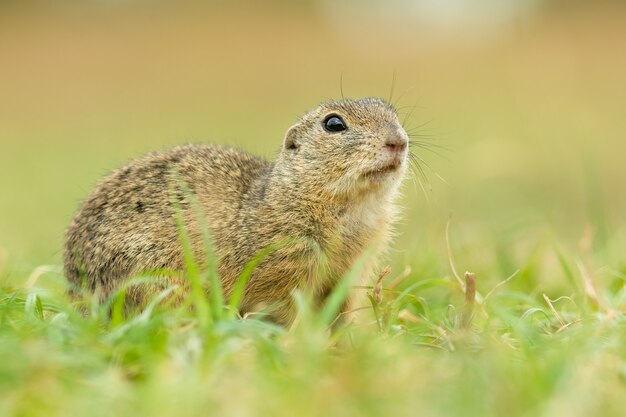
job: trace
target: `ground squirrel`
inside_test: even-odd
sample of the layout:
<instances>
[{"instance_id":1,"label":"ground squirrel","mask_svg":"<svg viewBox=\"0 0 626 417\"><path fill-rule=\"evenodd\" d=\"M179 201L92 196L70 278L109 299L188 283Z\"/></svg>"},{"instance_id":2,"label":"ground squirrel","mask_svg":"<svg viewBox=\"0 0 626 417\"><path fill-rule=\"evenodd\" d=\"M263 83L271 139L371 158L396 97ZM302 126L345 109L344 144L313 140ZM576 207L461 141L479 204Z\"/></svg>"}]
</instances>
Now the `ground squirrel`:
<instances>
[{"instance_id":1,"label":"ground squirrel","mask_svg":"<svg viewBox=\"0 0 626 417\"><path fill-rule=\"evenodd\" d=\"M118 169L101 181L83 204L67 230L64 253L65 273L70 282L106 297L126 279L146 272L160 270L181 271L177 279L184 280L184 264L175 214L176 206L185 220L193 250L198 259L203 259L204 246L196 213L182 193L172 198L176 183L185 182L200 207L212 238L224 294L228 297L243 267L261 250L284 238L291 241L268 255L254 270L243 294L241 309L244 313L265 304L276 322L287 325L292 322L295 315L292 292L299 289L321 302L362 254L371 254L363 275L373 272L377 256L386 248L395 211L393 202L406 169L409 139L391 104L376 98L329 100L303 116L288 130L276 161L270 162L236 149L206 144L187 145L149 154ZM138 285L127 297L130 303L142 303L156 292L148 285Z\"/></svg>"}]
</instances>

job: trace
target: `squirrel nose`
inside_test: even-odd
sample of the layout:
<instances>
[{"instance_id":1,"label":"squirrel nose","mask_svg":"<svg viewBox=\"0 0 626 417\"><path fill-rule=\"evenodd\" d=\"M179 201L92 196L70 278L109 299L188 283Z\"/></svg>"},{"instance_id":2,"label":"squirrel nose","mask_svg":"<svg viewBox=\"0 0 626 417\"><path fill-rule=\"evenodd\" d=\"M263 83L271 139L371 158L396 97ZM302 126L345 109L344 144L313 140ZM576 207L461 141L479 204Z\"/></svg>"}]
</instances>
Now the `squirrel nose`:
<instances>
[{"instance_id":1,"label":"squirrel nose","mask_svg":"<svg viewBox=\"0 0 626 417\"><path fill-rule=\"evenodd\" d=\"M401 152L405 150L407 146L407 139L402 135L398 133L395 133L388 136L385 140L385 148L393 152Z\"/></svg>"}]
</instances>

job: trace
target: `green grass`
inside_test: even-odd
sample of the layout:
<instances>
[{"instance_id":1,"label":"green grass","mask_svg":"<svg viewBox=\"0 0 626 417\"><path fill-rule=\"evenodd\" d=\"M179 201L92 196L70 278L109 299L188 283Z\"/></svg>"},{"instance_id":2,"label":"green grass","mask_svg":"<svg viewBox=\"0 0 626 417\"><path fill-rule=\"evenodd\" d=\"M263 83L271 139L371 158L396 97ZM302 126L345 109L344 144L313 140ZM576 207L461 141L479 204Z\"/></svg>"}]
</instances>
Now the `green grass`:
<instances>
[{"instance_id":1,"label":"green grass","mask_svg":"<svg viewBox=\"0 0 626 417\"><path fill-rule=\"evenodd\" d=\"M81 8L57 8L54 1L27 6L0 3L0 289L0 416L207 416L620 416L626 396L626 174L624 170L626 120L623 109L626 101L625 10L619 1L547 7L510 23L495 37L440 37L424 25L378 20L364 12L343 20L333 8L292 8L281 2L253 10L236 6L170 5L165 8L92 2ZM199 288L218 284L212 272L189 268L193 289L184 305L176 307L155 303L132 317L122 314L123 291L99 307L87 293L81 303L69 301L60 267L63 232L80 201L106 172L143 153L190 141L208 141L238 146L271 158L295 118L322 99L340 96L339 79L347 96L388 96L394 71L397 79L394 98L408 129L415 127L445 157L415 149L433 170L426 169L425 193L416 182L417 172L404 183L397 236L382 266L391 267L378 286L373 276L363 305L357 324L327 331L342 291L324 312L312 312L305 297L297 295L300 316L294 329L282 329L254 318L236 319L237 299L225 300L215 290L209 298ZM476 273L476 297L472 304L455 278L450 258L462 280L466 270ZM240 282L245 283L254 260Z\"/></svg>"},{"instance_id":2,"label":"green grass","mask_svg":"<svg viewBox=\"0 0 626 417\"><path fill-rule=\"evenodd\" d=\"M287 330L254 318L237 319L219 297L201 298L192 292L183 306L174 307L157 303L170 291L166 290L138 314L109 313L109 304L99 305L88 298L72 304L64 294L64 279L56 269L46 271L19 288L4 287L0 293L0 415L151 415L285 415L335 415L339 416L388 415L524 416L531 415L622 415L621 400L626 393L626 273L608 270L611 280L607 286L598 286L586 263L561 252L558 256L562 274L570 280L556 292L546 295L528 271L522 270L493 288L486 288L478 275L475 299L451 274L423 276L408 272L385 275L371 288L354 290L368 292L370 302L356 323L329 332L332 313L344 294L340 288L327 311L312 312L305 297L296 293L299 315L294 327ZM512 290L520 280L531 280L532 291ZM190 280L202 273L190 263ZM218 299L222 309L207 308Z\"/></svg>"}]
</instances>

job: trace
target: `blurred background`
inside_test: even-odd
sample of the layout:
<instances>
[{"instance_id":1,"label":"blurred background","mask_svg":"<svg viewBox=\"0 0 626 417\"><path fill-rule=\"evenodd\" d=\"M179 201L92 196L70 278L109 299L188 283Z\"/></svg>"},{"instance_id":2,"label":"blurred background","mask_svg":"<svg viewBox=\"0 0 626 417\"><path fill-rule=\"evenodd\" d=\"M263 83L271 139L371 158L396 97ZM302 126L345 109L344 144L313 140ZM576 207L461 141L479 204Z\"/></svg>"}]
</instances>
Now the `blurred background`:
<instances>
[{"instance_id":1,"label":"blurred background","mask_svg":"<svg viewBox=\"0 0 626 417\"><path fill-rule=\"evenodd\" d=\"M39 264L60 264L63 232L84 196L105 173L144 153L187 142L207 141L233 145L270 158L276 155L286 130L298 116L328 98L374 96L389 98L428 149L416 148L425 176L416 170L404 184L402 204L405 208L390 261L398 271L408 265L420 276L448 273L444 230L451 215L450 240L458 266L500 280L517 268L551 282L559 280L558 253L594 253L600 264L625 271L626 214L626 3L622 1L459 0L245 1L14 1L0 0L0 269L0 275L21 281Z\"/></svg>"}]
</instances>

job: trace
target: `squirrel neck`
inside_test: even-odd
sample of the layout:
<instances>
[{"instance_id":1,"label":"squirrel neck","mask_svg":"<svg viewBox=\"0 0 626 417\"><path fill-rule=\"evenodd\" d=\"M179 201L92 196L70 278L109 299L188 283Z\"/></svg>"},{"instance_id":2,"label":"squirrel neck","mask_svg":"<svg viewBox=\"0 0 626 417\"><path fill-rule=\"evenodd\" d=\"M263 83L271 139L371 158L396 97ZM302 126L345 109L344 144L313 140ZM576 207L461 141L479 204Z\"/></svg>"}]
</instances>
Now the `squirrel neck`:
<instances>
[{"instance_id":1,"label":"squirrel neck","mask_svg":"<svg viewBox=\"0 0 626 417\"><path fill-rule=\"evenodd\" d=\"M317 217L322 214L327 215L340 210L350 204L349 199L331 195L324 191L325 182L323 175L307 172L300 172L292 167L286 167L276 163L267 179L264 192L265 202L273 208L277 208L279 213L283 213L287 210L304 218Z\"/></svg>"},{"instance_id":2,"label":"squirrel neck","mask_svg":"<svg viewBox=\"0 0 626 417\"><path fill-rule=\"evenodd\" d=\"M367 246L381 234L385 235L394 214L393 195L395 191L382 189L350 196L333 195L324 191L325 179L323 175L300 172L290 166L286 167L276 164L265 180L262 200L263 219L269 221L263 227L266 231L268 227L275 229L277 235L284 237L305 237L314 239L322 246L334 246L338 240L353 239L353 244Z\"/></svg>"}]
</instances>

